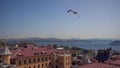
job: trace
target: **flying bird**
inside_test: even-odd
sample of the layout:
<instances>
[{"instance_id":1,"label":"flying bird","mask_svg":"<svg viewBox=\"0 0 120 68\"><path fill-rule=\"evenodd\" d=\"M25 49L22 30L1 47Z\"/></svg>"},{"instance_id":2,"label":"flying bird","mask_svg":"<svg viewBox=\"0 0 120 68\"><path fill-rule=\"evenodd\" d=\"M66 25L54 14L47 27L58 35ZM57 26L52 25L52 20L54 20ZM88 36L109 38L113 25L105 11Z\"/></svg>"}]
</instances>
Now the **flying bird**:
<instances>
[{"instance_id":1,"label":"flying bird","mask_svg":"<svg viewBox=\"0 0 120 68\"><path fill-rule=\"evenodd\" d=\"M76 14L79 13L70 9L67 11L67 13L72 12L74 14Z\"/></svg>"},{"instance_id":2,"label":"flying bird","mask_svg":"<svg viewBox=\"0 0 120 68\"><path fill-rule=\"evenodd\" d=\"M78 12L77 12L73 10L70 9L66 12L68 13L72 12L74 14L79 16L80 17Z\"/></svg>"}]
</instances>

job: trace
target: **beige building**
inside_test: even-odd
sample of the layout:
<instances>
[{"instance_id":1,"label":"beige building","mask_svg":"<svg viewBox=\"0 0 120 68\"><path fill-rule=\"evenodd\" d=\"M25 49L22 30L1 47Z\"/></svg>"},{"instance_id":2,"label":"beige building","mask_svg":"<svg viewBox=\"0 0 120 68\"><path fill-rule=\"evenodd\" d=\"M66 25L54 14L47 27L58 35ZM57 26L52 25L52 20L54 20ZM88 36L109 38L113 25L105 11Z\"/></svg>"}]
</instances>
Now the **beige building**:
<instances>
[{"instance_id":1,"label":"beige building","mask_svg":"<svg viewBox=\"0 0 120 68\"><path fill-rule=\"evenodd\" d=\"M70 68L71 66L71 54L64 51L65 50L61 51L60 49L60 51L56 49L50 48L39 48L34 46L28 45L27 47L23 47L15 49L10 50L11 53L2 55L1 56L2 52L0 55L2 59L4 59L3 61L6 63L11 64L16 66L16 68ZM6 50L5 47L4 50ZM8 47L7 50L9 50Z\"/></svg>"}]
</instances>

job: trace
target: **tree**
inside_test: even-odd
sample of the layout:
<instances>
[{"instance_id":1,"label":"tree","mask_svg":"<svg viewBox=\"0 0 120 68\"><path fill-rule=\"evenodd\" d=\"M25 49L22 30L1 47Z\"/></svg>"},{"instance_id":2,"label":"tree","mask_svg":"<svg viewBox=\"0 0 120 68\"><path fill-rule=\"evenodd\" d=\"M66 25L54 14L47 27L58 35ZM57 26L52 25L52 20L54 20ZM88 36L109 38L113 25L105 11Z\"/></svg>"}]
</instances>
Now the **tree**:
<instances>
[{"instance_id":1,"label":"tree","mask_svg":"<svg viewBox=\"0 0 120 68\"><path fill-rule=\"evenodd\" d=\"M60 47L65 47L62 45L60 45Z\"/></svg>"},{"instance_id":2,"label":"tree","mask_svg":"<svg viewBox=\"0 0 120 68\"><path fill-rule=\"evenodd\" d=\"M64 46L64 49L67 50L70 48L68 46Z\"/></svg>"},{"instance_id":3,"label":"tree","mask_svg":"<svg viewBox=\"0 0 120 68\"><path fill-rule=\"evenodd\" d=\"M44 45L42 44L39 46L42 48L44 48Z\"/></svg>"},{"instance_id":4,"label":"tree","mask_svg":"<svg viewBox=\"0 0 120 68\"><path fill-rule=\"evenodd\" d=\"M49 47L52 47L52 45L50 44L46 45Z\"/></svg>"},{"instance_id":5,"label":"tree","mask_svg":"<svg viewBox=\"0 0 120 68\"><path fill-rule=\"evenodd\" d=\"M77 48L78 47L74 46L70 48L73 50L77 50Z\"/></svg>"},{"instance_id":6,"label":"tree","mask_svg":"<svg viewBox=\"0 0 120 68\"><path fill-rule=\"evenodd\" d=\"M59 45L53 44L53 48L57 48L58 46Z\"/></svg>"},{"instance_id":7,"label":"tree","mask_svg":"<svg viewBox=\"0 0 120 68\"><path fill-rule=\"evenodd\" d=\"M72 57L75 57L76 55L76 53L74 52L72 52Z\"/></svg>"}]
</instances>

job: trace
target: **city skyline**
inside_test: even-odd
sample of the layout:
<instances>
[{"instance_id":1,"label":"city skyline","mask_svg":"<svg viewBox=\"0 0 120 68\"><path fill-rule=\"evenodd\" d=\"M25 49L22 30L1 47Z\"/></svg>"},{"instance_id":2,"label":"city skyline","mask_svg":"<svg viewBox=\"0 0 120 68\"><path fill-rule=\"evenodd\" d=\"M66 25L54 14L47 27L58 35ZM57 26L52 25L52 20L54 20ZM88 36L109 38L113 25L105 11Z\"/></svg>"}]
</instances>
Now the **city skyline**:
<instances>
[{"instance_id":1,"label":"city skyline","mask_svg":"<svg viewBox=\"0 0 120 68\"><path fill-rule=\"evenodd\" d=\"M120 0L50 0L52 1L46 0L43 1L41 0L0 0L0 39L19 38L24 38L39 37L46 38L50 37L67 39L70 38L91 39L89 38L108 39L120 39L120 15ZM80 16L80 19L78 16L67 12L70 9L79 12Z\"/></svg>"}]
</instances>

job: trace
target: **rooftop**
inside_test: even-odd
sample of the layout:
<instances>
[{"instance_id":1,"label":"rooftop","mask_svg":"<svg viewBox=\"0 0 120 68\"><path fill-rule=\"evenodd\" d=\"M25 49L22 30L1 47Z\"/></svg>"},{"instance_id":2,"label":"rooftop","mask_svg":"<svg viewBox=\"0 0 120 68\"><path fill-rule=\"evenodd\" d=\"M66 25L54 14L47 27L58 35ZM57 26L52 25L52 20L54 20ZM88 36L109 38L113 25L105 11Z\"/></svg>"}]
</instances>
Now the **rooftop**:
<instances>
[{"instance_id":1,"label":"rooftop","mask_svg":"<svg viewBox=\"0 0 120 68\"><path fill-rule=\"evenodd\" d=\"M62 54L66 53L63 49L63 51L56 50L58 49L50 48L41 48L29 45L27 46L29 47L23 47L15 49L13 49L11 50L12 54L11 57L12 59L16 58L27 57L31 56L44 55L58 54Z\"/></svg>"},{"instance_id":2,"label":"rooftop","mask_svg":"<svg viewBox=\"0 0 120 68\"><path fill-rule=\"evenodd\" d=\"M111 58L113 59L108 62L108 63L112 65L120 66L120 55L115 55Z\"/></svg>"},{"instance_id":3,"label":"rooftop","mask_svg":"<svg viewBox=\"0 0 120 68\"><path fill-rule=\"evenodd\" d=\"M92 63L90 64L84 65L77 67L80 68L120 68L120 66L110 65L111 64L99 63Z\"/></svg>"},{"instance_id":4,"label":"rooftop","mask_svg":"<svg viewBox=\"0 0 120 68\"><path fill-rule=\"evenodd\" d=\"M73 68L120 68L120 55L114 55L112 56L114 57L109 60L102 63L96 61L96 62L85 64L81 65L77 65L75 66L74 64Z\"/></svg>"}]
</instances>

